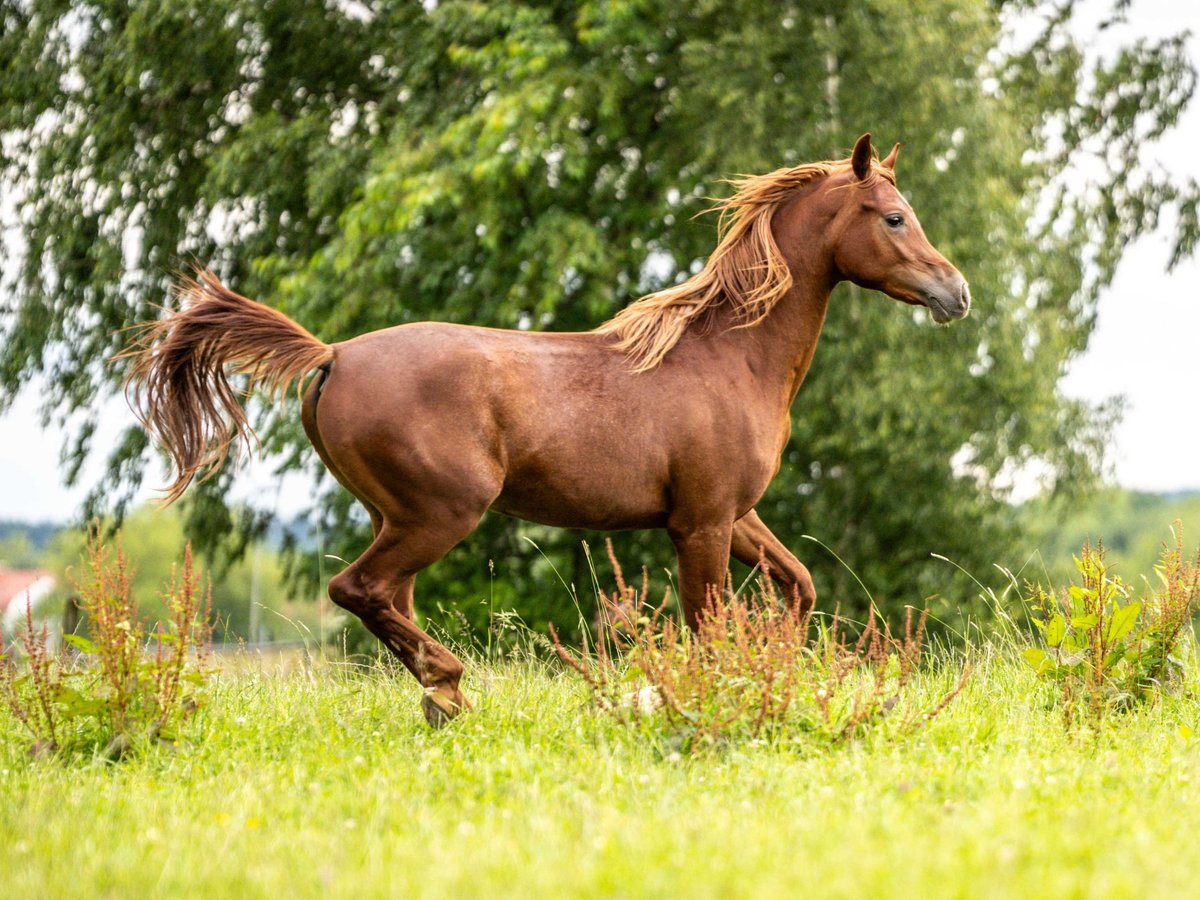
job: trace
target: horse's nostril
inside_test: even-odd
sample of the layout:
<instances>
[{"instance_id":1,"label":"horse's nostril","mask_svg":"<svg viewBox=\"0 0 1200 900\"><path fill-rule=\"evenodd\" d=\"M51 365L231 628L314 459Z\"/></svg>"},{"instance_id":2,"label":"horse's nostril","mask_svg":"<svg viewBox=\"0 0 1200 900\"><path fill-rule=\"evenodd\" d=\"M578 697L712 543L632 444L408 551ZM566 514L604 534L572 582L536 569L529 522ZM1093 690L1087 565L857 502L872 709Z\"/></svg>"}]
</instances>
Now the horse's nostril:
<instances>
[{"instance_id":1,"label":"horse's nostril","mask_svg":"<svg viewBox=\"0 0 1200 900\"><path fill-rule=\"evenodd\" d=\"M969 309L971 302L971 296L968 283L964 281L962 284L960 292L960 300L964 308Z\"/></svg>"}]
</instances>

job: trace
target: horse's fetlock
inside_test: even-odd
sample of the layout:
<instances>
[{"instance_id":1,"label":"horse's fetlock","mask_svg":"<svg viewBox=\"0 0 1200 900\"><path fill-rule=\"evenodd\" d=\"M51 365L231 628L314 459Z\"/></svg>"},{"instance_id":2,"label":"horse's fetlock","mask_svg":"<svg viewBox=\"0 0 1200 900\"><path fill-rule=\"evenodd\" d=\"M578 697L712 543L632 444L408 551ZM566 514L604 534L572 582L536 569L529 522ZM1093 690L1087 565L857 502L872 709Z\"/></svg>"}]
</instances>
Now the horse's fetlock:
<instances>
[{"instance_id":1,"label":"horse's fetlock","mask_svg":"<svg viewBox=\"0 0 1200 900\"><path fill-rule=\"evenodd\" d=\"M421 644L417 652L416 662L421 682L426 688L440 688L445 687L455 691L466 669L460 660L439 644L432 642Z\"/></svg>"}]
</instances>

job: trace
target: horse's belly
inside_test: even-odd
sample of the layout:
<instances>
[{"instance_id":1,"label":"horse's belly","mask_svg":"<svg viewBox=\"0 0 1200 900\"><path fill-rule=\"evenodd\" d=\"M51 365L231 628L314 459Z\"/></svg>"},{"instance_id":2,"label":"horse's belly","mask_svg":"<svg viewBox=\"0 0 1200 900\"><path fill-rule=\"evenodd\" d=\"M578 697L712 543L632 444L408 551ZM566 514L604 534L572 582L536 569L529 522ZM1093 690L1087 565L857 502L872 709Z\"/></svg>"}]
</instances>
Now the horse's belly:
<instances>
[{"instance_id":1,"label":"horse's belly","mask_svg":"<svg viewBox=\"0 0 1200 900\"><path fill-rule=\"evenodd\" d=\"M569 479L553 473L524 470L510 473L500 495L491 506L497 511L528 521L557 527L614 530L665 527L667 518L668 504L666 486L657 486L643 478L631 477L630 472L600 469L587 472L574 471Z\"/></svg>"}]
</instances>

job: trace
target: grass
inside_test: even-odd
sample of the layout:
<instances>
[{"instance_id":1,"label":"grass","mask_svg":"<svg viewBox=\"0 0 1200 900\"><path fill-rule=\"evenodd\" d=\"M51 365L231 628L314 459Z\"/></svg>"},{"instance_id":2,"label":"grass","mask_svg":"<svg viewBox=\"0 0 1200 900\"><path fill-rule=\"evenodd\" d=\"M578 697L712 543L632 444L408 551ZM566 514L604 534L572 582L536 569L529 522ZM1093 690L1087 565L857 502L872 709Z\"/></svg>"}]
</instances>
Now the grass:
<instances>
[{"instance_id":1,"label":"grass","mask_svg":"<svg viewBox=\"0 0 1200 900\"><path fill-rule=\"evenodd\" d=\"M6 712L0 711L0 868L8 897L125 896L349 897L370 896L788 897L803 894L855 897L1116 897L1199 893L1189 837L1200 795L1200 711L1194 660L1186 690L1117 717L1099 734L1064 732L1054 687L1039 681L1011 645L973 650L974 673L956 702L915 737L892 739L885 728L839 747L776 736L691 756L594 710L578 677L538 661L469 666L466 686L477 709L438 733L427 730L417 705L418 690L408 677L326 663L290 671L242 666L218 677L206 708L190 723L192 741L120 763L32 760ZM943 694L953 678L949 667L916 675L915 690Z\"/></svg>"}]
</instances>

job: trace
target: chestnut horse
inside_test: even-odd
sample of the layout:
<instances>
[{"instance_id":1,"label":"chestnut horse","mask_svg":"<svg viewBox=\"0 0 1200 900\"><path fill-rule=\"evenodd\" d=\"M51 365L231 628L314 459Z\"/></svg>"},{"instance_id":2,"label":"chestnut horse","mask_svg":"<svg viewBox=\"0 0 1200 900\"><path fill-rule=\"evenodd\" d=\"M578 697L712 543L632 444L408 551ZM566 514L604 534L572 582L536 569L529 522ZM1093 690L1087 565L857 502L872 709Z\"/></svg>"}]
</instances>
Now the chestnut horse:
<instances>
[{"instance_id":1,"label":"chestnut horse","mask_svg":"<svg viewBox=\"0 0 1200 900\"><path fill-rule=\"evenodd\" d=\"M847 160L807 164L738 180L735 194L721 203L723 236L704 269L688 281L636 301L593 332L534 333L437 323L405 324L328 346L279 312L229 291L208 271L182 285L180 310L148 326L131 351L130 397L144 424L172 455L178 474L165 496L176 500L194 476L213 474L235 443L253 439L245 412L226 375L227 363L276 391L319 369L302 399L302 426L327 468L367 508L376 536L368 549L328 584L332 601L355 614L420 679L427 721L438 725L469 706L459 687L463 665L413 621L414 577L472 532L488 509L546 525L603 530L666 528L677 552L680 603L692 628L723 583L730 555L752 566L765 559L771 575L800 609L810 608L817 597L808 570L776 538L753 509L778 469L790 429L790 408L810 364L833 287L843 279L928 308L939 324L967 315L971 298L964 277L930 245L913 211L895 187L896 148L880 162L864 134Z\"/></svg>"}]
</instances>

